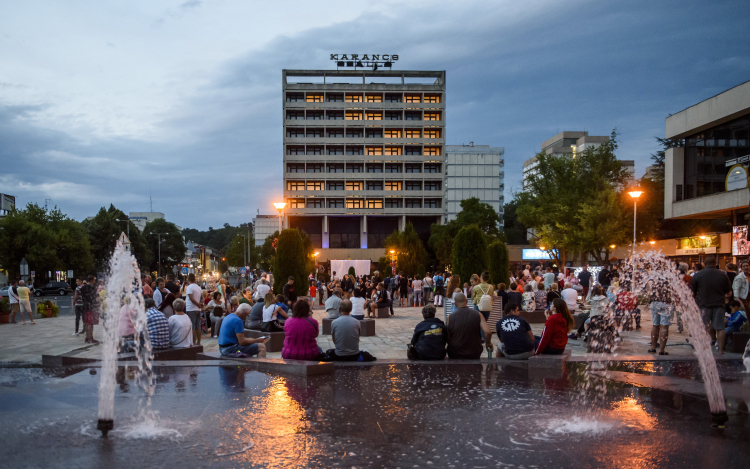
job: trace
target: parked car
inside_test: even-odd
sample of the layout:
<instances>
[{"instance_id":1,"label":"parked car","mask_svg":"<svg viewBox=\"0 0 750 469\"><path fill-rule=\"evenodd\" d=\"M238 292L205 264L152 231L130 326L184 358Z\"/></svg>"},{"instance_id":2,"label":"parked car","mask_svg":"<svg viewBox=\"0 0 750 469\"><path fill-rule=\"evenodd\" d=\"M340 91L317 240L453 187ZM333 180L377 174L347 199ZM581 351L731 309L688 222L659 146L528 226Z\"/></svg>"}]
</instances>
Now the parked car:
<instances>
[{"instance_id":1,"label":"parked car","mask_svg":"<svg viewBox=\"0 0 750 469\"><path fill-rule=\"evenodd\" d=\"M68 283L62 282L51 282L47 284L34 290L34 296L39 297L43 295L52 294L64 296L68 294L74 292Z\"/></svg>"},{"instance_id":2,"label":"parked car","mask_svg":"<svg viewBox=\"0 0 750 469\"><path fill-rule=\"evenodd\" d=\"M10 286L7 286L0 288L0 298L3 297L9 297L9 293L8 293Z\"/></svg>"}]
</instances>

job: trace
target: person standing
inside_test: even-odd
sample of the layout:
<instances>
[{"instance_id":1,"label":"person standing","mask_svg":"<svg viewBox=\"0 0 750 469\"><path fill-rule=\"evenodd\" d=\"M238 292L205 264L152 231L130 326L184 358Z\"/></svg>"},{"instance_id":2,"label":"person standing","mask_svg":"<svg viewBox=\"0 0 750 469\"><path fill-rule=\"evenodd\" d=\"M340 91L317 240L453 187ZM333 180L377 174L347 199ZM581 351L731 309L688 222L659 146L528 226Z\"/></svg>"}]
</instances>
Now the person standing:
<instances>
[{"instance_id":1,"label":"person standing","mask_svg":"<svg viewBox=\"0 0 750 469\"><path fill-rule=\"evenodd\" d=\"M291 308L297 300L297 295L295 292L295 280L293 276L288 277L288 282L284 285L282 289L282 293L285 297L287 306Z\"/></svg>"},{"instance_id":2,"label":"person standing","mask_svg":"<svg viewBox=\"0 0 750 469\"><path fill-rule=\"evenodd\" d=\"M422 302L423 284L422 280L416 277L412 282L412 286L414 298L414 306L419 307L423 306Z\"/></svg>"},{"instance_id":3,"label":"person standing","mask_svg":"<svg viewBox=\"0 0 750 469\"><path fill-rule=\"evenodd\" d=\"M75 332L71 335L78 335L84 331L79 332L79 325L83 317L83 300L80 291L82 286L84 282L82 278L77 278L76 283L77 285L74 294L73 302L74 306L75 314Z\"/></svg>"},{"instance_id":4,"label":"person standing","mask_svg":"<svg viewBox=\"0 0 750 469\"><path fill-rule=\"evenodd\" d=\"M696 301L700 309L704 324L710 332L711 328L715 331L719 349L719 355L724 355L725 329L725 295L731 291L732 287L726 274L716 268L716 260L714 256L707 256L705 260L705 267L693 275L690 286L696 297Z\"/></svg>"},{"instance_id":5,"label":"person standing","mask_svg":"<svg viewBox=\"0 0 750 469\"><path fill-rule=\"evenodd\" d=\"M488 284L489 278L489 272L486 271L481 274L480 282L472 288L472 298L475 309L479 311L485 319L487 321L492 308L494 294L494 290L491 285Z\"/></svg>"},{"instance_id":6,"label":"person standing","mask_svg":"<svg viewBox=\"0 0 750 469\"><path fill-rule=\"evenodd\" d=\"M606 292L611 283L610 272L607 265L604 265L600 271L597 278L598 282Z\"/></svg>"},{"instance_id":7,"label":"person standing","mask_svg":"<svg viewBox=\"0 0 750 469\"><path fill-rule=\"evenodd\" d=\"M740 263L741 272L735 276L732 287L734 297L742 303L746 312L750 310L750 297L749 293L750 287L750 264L747 260Z\"/></svg>"},{"instance_id":8,"label":"person standing","mask_svg":"<svg viewBox=\"0 0 750 469\"><path fill-rule=\"evenodd\" d=\"M403 272L400 272L400 276L398 281L399 287L399 306L401 307L408 306L408 279Z\"/></svg>"},{"instance_id":9,"label":"person standing","mask_svg":"<svg viewBox=\"0 0 750 469\"><path fill-rule=\"evenodd\" d=\"M588 270L588 265L583 266L582 270L577 277L581 287L582 287L582 292L583 302L586 303L589 290L591 282L592 274Z\"/></svg>"},{"instance_id":10,"label":"person standing","mask_svg":"<svg viewBox=\"0 0 750 469\"><path fill-rule=\"evenodd\" d=\"M85 342L94 344L99 343L93 337L93 329L94 325L98 324L99 314L99 296L96 289L95 282L95 278L93 275L89 275L86 282L81 287L80 294L81 292L84 314L84 330L86 334Z\"/></svg>"},{"instance_id":11,"label":"person standing","mask_svg":"<svg viewBox=\"0 0 750 469\"><path fill-rule=\"evenodd\" d=\"M201 312L203 308L203 305L201 301L202 292L200 286L195 283L195 274L192 273L188 275L187 281L187 285L185 289L185 310L192 324L193 332L193 345L200 345L201 341L202 331ZM176 315L177 310L173 302L173 306Z\"/></svg>"},{"instance_id":12,"label":"person standing","mask_svg":"<svg viewBox=\"0 0 750 469\"><path fill-rule=\"evenodd\" d=\"M154 292L151 286L151 284L152 280L150 275L146 274L144 274L141 279L142 281L142 287L143 295L145 298L149 298L153 297Z\"/></svg>"},{"instance_id":13,"label":"person standing","mask_svg":"<svg viewBox=\"0 0 750 469\"><path fill-rule=\"evenodd\" d=\"M161 304L166 296L170 292L165 289L165 282L163 278L160 277L156 279L154 285L155 287L153 293L153 297L156 309L160 308Z\"/></svg>"},{"instance_id":14,"label":"person standing","mask_svg":"<svg viewBox=\"0 0 750 469\"><path fill-rule=\"evenodd\" d=\"M19 299L17 289L18 280L13 279L10 286L8 290L9 297L9 301L11 308L11 312L10 323L16 323L16 315L19 311Z\"/></svg>"},{"instance_id":15,"label":"person standing","mask_svg":"<svg viewBox=\"0 0 750 469\"><path fill-rule=\"evenodd\" d=\"M555 275L550 267L546 267L546 272L543 277L544 285L544 290L548 290L555 281L556 276Z\"/></svg>"},{"instance_id":16,"label":"person standing","mask_svg":"<svg viewBox=\"0 0 750 469\"><path fill-rule=\"evenodd\" d=\"M672 321L674 313L674 306L670 286L664 280L651 283L650 287L650 306L652 318L651 347L647 353L656 353L657 343L660 343L659 355L669 355L665 350L668 338L669 327Z\"/></svg>"},{"instance_id":17,"label":"person standing","mask_svg":"<svg viewBox=\"0 0 750 469\"><path fill-rule=\"evenodd\" d=\"M25 312L28 312L31 324L36 324L33 319L32 310L30 303L30 297L31 293L29 288L25 286L25 281L21 280L18 284L17 290L19 306L22 322L23 325L25 325Z\"/></svg>"}]
</instances>

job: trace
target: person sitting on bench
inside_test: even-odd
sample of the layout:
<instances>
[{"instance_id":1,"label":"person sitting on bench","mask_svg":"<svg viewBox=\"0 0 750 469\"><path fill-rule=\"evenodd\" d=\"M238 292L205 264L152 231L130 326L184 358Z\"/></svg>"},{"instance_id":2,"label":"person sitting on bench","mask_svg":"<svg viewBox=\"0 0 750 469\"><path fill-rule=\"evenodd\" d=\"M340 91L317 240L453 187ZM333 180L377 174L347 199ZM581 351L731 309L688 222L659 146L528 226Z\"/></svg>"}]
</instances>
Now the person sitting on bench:
<instances>
[{"instance_id":1,"label":"person sitting on bench","mask_svg":"<svg viewBox=\"0 0 750 469\"><path fill-rule=\"evenodd\" d=\"M467 308L467 298L463 293L457 292L453 294L453 303L457 309L446 318L447 338L447 352L450 359L480 359L484 347L492 351L491 336L492 332L483 315L472 308Z\"/></svg>"},{"instance_id":2,"label":"person sitting on bench","mask_svg":"<svg viewBox=\"0 0 750 469\"><path fill-rule=\"evenodd\" d=\"M568 308L566 301L562 299L555 299L550 307L550 314L547 319L541 337L535 336L535 355L546 354L561 355L564 351L568 341L568 334L575 326L575 322Z\"/></svg>"},{"instance_id":3,"label":"person sitting on bench","mask_svg":"<svg viewBox=\"0 0 750 469\"><path fill-rule=\"evenodd\" d=\"M534 351L535 339L529 323L523 318L518 315L521 309L519 305L512 303L508 303L504 309L504 316L496 325L496 329L498 336L500 342L496 350L496 357L505 357L512 360L526 360L534 355Z\"/></svg>"},{"instance_id":4,"label":"person sitting on bench","mask_svg":"<svg viewBox=\"0 0 750 469\"><path fill-rule=\"evenodd\" d=\"M446 331L445 324L439 318L435 318L436 308L432 305L427 305L422 308L423 321L417 324L407 353L407 357L412 360L444 360L446 353Z\"/></svg>"},{"instance_id":5,"label":"person sitting on bench","mask_svg":"<svg viewBox=\"0 0 750 469\"><path fill-rule=\"evenodd\" d=\"M264 332L284 332L283 324L283 320L279 320L279 315L285 320L289 316L284 310L282 306L278 304L277 297L270 291L264 296L263 321L261 330Z\"/></svg>"},{"instance_id":6,"label":"person sitting on bench","mask_svg":"<svg viewBox=\"0 0 750 469\"><path fill-rule=\"evenodd\" d=\"M244 322L249 314L251 309L250 305L242 303L235 312L226 316L223 321L219 333L218 339L219 349L222 356L226 356L239 353L250 356L256 355L260 358L266 358L266 348L265 343L270 339L266 338L247 338L244 334Z\"/></svg>"},{"instance_id":7,"label":"person sitting on bench","mask_svg":"<svg viewBox=\"0 0 750 469\"><path fill-rule=\"evenodd\" d=\"M352 309L352 303L348 300L342 300L339 305L340 317L331 322L331 331L332 339L335 345L335 349L328 350L326 354L332 361L360 361L360 356L364 356L361 361L370 361L375 359L368 352L360 352L359 348L360 326L360 321L350 316Z\"/></svg>"}]
</instances>

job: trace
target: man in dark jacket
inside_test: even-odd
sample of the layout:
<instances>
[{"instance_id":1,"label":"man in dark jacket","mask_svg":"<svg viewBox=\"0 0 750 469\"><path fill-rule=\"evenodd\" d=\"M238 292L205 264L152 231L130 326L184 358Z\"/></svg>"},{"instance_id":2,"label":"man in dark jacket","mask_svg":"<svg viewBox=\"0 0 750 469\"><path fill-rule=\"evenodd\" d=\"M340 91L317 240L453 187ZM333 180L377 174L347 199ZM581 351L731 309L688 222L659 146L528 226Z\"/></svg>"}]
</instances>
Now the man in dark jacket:
<instances>
[{"instance_id":1,"label":"man in dark jacket","mask_svg":"<svg viewBox=\"0 0 750 469\"><path fill-rule=\"evenodd\" d=\"M605 292L606 292L611 283L610 271L608 270L607 265L604 265L600 271L597 278L598 282L603 288Z\"/></svg>"},{"instance_id":2,"label":"man in dark jacket","mask_svg":"<svg viewBox=\"0 0 750 469\"><path fill-rule=\"evenodd\" d=\"M731 284L727 275L716 268L716 260L714 256L707 256L705 260L705 268L695 273L690 282L690 286L696 297L696 302L699 307L704 324L710 332L711 328L716 331L716 337L719 347L719 354L724 355L725 327L725 295L731 291Z\"/></svg>"},{"instance_id":3,"label":"man in dark jacket","mask_svg":"<svg viewBox=\"0 0 750 469\"><path fill-rule=\"evenodd\" d=\"M455 293L453 300L457 308L447 319L446 328L448 333L447 338L448 345L447 350L450 359L480 359L484 348L492 350L491 338L492 334L491 329L481 314L472 308L467 308L467 297L462 293ZM484 332L484 340L481 336Z\"/></svg>"},{"instance_id":4,"label":"man in dark jacket","mask_svg":"<svg viewBox=\"0 0 750 469\"><path fill-rule=\"evenodd\" d=\"M444 323L439 318L435 318L436 308L430 304L422 308L422 313L424 320L416 326L407 355L410 360L440 360L444 359L446 352L446 331Z\"/></svg>"},{"instance_id":5,"label":"man in dark jacket","mask_svg":"<svg viewBox=\"0 0 750 469\"><path fill-rule=\"evenodd\" d=\"M287 305L291 308L297 300L297 294L295 293L295 289L294 282L295 280L293 276L288 277L288 283L284 285L282 289L282 293L287 301Z\"/></svg>"}]
</instances>

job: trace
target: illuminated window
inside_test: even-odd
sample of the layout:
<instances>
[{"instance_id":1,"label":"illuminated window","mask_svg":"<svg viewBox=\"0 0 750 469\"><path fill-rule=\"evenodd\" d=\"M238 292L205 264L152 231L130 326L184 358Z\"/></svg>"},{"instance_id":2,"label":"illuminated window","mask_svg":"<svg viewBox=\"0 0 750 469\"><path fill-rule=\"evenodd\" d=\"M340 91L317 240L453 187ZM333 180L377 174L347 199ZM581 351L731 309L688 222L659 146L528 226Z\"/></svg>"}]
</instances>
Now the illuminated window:
<instances>
[{"instance_id":1,"label":"illuminated window","mask_svg":"<svg viewBox=\"0 0 750 469\"><path fill-rule=\"evenodd\" d=\"M396 94L386 93L385 96L385 102L395 103L399 103L402 102L402 95L400 94Z\"/></svg>"},{"instance_id":2,"label":"illuminated window","mask_svg":"<svg viewBox=\"0 0 750 469\"><path fill-rule=\"evenodd\" d=\"M346 172L349 173L362 173L363 171L363 164L361 163L347 163L346 166Z\"/></svg>"},{"instance_id":3,"label":"illuminated window","mask_svg":"<svg viewBox=\"0 0 750 469\"><path fill-rule=\"evenodd\" d=\"M287 111L286 114L286 119L291 120L304 120L305 118L304 111Z\"/></svg>"},{"instance_id":4,"label":"illuminated window","mask_svg":"<svg viewBox=\"0 0 750 469\"><path fill-rule=\"evenodd\" d=\"M309 173L323 173L324 171L324 167L322 163L308 163L307 165L306 172Z\"/></svg>"},{"instance_id":5,"label":"illuminated window","mask_svg":"<svg viewBox=\"0 0 750 469\"><path fill-rule=\"evenodd\" d=\"M329 208L344 208L344 199L327 199L328 207Z\"/></svg>"},{"instance_id":6,"label":"illuminated window","mask_svg":"<svg viewBox=\"0 0 750 469\"><path fill-rule=\"evenodd\" d=\"M425 94L424 98L424 102L427 103L439 103L441 102L440 98L440 95L434 94Z\"/></svg>"},{"instance_id":7,"label":"illuminated window","mask_svg":"<svg viewBox=\"0 0 750 469\"><path fill-rule=\"evenodd\" d=\"M421 129L407 129L405 130L406 138L421 138Z\"/></svg>"},{"instance_id":8,"label":"illuminated window","mask_svg":"<svg viewBox=\"0 0 750 469\"><path fill-rule=\"evenodd\" d=\"M344 148L342 147L333 147L329 146L328 148L327 146L327 154L330 155L344 155Z\"/></svg>"},{"instance_id":9,"label":"illuminated window","mask_svg":"<svg viewBox=\"0 0 750 469\"><path fill-rule=\"evenodd\" d=\"M365 102L374 103L379 103L383 102L383 96L380 94L374 94L376 95L371 94L367 94L365 97Z\"/></svg>"},{"instance_id":10,"label":"illuminated window","mask_svg":"<svg viewBox=\"0 0 750 469\"><path fill-rule=\"evenodd\" d=\"M386 111L385 114L385 120L402 120L402 112L400 111Z\"/></svg>"},{"instance_id":11,"label":"illuminated window","mask_svg":"<svg viewBox=\"0 0 750 469\"><path fill-rule=\"evenodd\" d=\"M350 199L346 199L346 208L353 209L359 209L363 208L363 199L359 199L351 198Z\"/></svg>"},{"instance_id":12,"label":"illuminated window","mask_svg":"<svg viewBox=\"0 0 750 469\"><path fill-rule=\"evenodd\" d=\"M344 171L344 164L342 163L330 163L327 165L327 169L328 173L343 173Z\"/></svg>"},{"instance_id":13,"label":"illuminated window","mask_svg":"<svg viewBox=\"0 0 750 469\"><path fill-rule=\"evenodd\" d=\"M309 128L308 127L306 136L309 138L322 138L323 136L323 129L321 128Z\"/></svg>"},{"instance_id":14,"label":"illuminated window","mask_svg":"<svg viewBox=\"0 0 750 469\"><path fill-rule=\"evenodd\" d=\"M421 101L421 96L418 94L405 94L404 99L405 103L420 103Z\"/></svg>"},{"instance_id":15,"label":"illuminated window","mask_svg":"<svg viewBox=\"0 0 750 469\"><path fill-rule=\"evenodd\" d=\"M398 191L402 190L402 183L399 181L386 181L385 184L385 190L388 191Z\"/></svg>"},{"instance_id":16,"label":"illuminated window","mask_svg":"<svg viewBox=\"0 0 750 469\"><path fill-rule=\"evenodd\" d=\"M323 94L316 94L308 93L306 97L306 102L323 102Z\"/></svg>"},{"instance_id":17,"label":"illuminated window","mask_svg":"<svg viewBox=\"0 0 750 469\"><path fill-rule=\"evenodd\" d=\"M407 181L405 185L405 189L408 191L419 190L421 190L421 181Z\"/></svg>"},{"instance_id":18,"label":"illuminated window","mask_svg":"<svg viewBox=\"0 0 750 469\"><path fill-rule=\"evenodd\" d=\"M304 129L302 128L287 128L286 135L288 137L294 138L297 137L303 137L305 136Z\"/></svg>"},{"instance_id":19,"label":"illuminated window","mask_svg":"<svg viewBox=\"0 0 750 469\"><path fill-rule=\"evenodd\" d=\"M323 120L324 115L323 111L307 111L306 118L308 120Z\"/></svg>"},{"instance_id":20,"label":"illuminated window","mask_svg":"<svg viewBox=\"0 0 750 469\"><path fill-rule=\"evenodd\" d=\"M383 200L381 199L367 199L366 204L367 204L366 208L371 209L382 209L383 207Z\"/></svg>"},{"instance_id":21,"label":"illuminated window","mask_svg":"<svg viewBox=\"0 0 750 469\"><path fill-rule=\"evenodd\" d=\"M305 154L305 150L303 146L288 146L287 149L287 155L303 155Z\"/></svg>"},{"instance_id":22,"label":"illuminated window","mask_svg":"<svg viewBox=\"0 0 750 469\"><path fill-rule=\"evenodd\" d=\"M292 191L306 190L305 189L305 182L303 181L287 181L287 190Z\"/></svg>"},{"instance_id":23,"label":"illuminated window","mask_svg":"<svg viewBox=\"0 0 750 469\"><path fill-rule=\"evenodd\" d=\"M300 102L304 101L304 94L302 93L286 93L286 102Z\"/></svg>"},{"instance_id":24,"label":"illuminated window","mask_svg":"<svg viewBox=\"0 0 750 469\"><path fill-rule=\"evenodd\" d=\"M402 164L400 163L386 163L385 166L385 172L388 173L402 173Z\"/></svg>"},{"instance_id":25,"label":"illuminated window","mask_svg":"<svg viewBox=\"0 0 750 469\"><path fill-rule=\"evenodd\" d=\"M326 96L326 101L329 102L344 102L344 98L343 94L339 93L327 93Z\"/></svg>"},{"instance_id":26,"label":"illuminated window","mask_svg":"<svg viewBox=\"0 0 750 469\"><path fill-rule=\"evenodd\" d=\"M440 147L425 147L424 150L424 155L429 156L439 156L440 154Z\"/></svg>"},{"instance_id":27,"label":"illuminated window","mask_svg":"<svg viewBox=\"0 0 750 469\"><path fill-rule=\"evenodd\" d=\"M382 116L383 116L382 112L380 111L367 111L366 114L366 120L383 120Z\"/></svg>"},{"instance_id":28,"label":"illuminated window","mask_svg":"<svg viewBox=\"0 0 750 469\"><path fill-rule=\"evenodd\" d=\"M432 191L441 190L441 182L439 181L425 181L424 186L424 190L428 190Z\"/></svg>"},{"instance_id":29,"label":"illuminated window","mask_svg":"<svg viewBox=\"0 0 750 469\"><path fill-rule=\"evenodd\" d=\"M421 173L421 164L406 164L406 173Z\"/></svg>"},{"instance_id":30,"label":"illuminated window","mask_svg":"<svg viewBox=\"0 0 750 469\"><path fill-rule=\"evenodd\" d=\"M441 199L425 199L424 202L424 208L441 208Z\"/></svg>"},{"instance_id":31,"label":"illuminated window","mask_svg":"<svg viewBox=\"0 0 750 469\"><path fill-rule=\"evenodd\" d=\"M311 191L317 191L324 190L324 186L322 181L308 181L306 184L306 190Z\"/></svg>"},{"instance_id":32,"label":"illuminated window","mask_svg":"<svg viewBox=\"0 0 750 469\"><path fill-rule=\"evenodd\" d=\"M344 120L344 112L342 111L327 111L326 114L326 118L329 120Z\"/></svg>"},{"instance_id":33,"label":"illuminated window","mask_svg":"<svg viewBox=\"0 0 750 469\"><path fill-rule=\"evenodd\" d=\"M422 207L422 203L421 199L406 199L406 207L409 208L420 208Z\"/></svg>"},{"instance_id":34,"label":"illuminated window","mask_svg":"<svg viewBox=\"0 0 750 469\"><path fill-rule=\"evenodd\" d=\"M343 138L344 136L344 129L342 128L327 128L326 131L326 136L329 138Z\"/></svg>"},{"instance_id":35,"label":"illuminated window","mask_svg":"<svg viewBox=\"0 0 750 469\"><path fill-rule=\"evenodd\" d=\"M314 147L308 146L306 149L306 155L322 155L323 149L323 147Z\"/></svg>"},{"instance_id":36,"label":"illuminated window","mask_svg":"<svg viewBox=\"0 0 750 469\"><path fill-rule=\"evenodd\" d=\"M381 147L366 147L366 155L383 155L383 148Z\"/></svg>"},{"instance_id":37,"label":"illuminated window","mask_svg":"<svg viewBox=\"0 0 750 469\"><path fill-rule=\"evenodd\" d=\"M359 191L363 190L363 182L361 181L347 181L346 184L346 190L351 191Z\"/></svg>"},{"instance_id":38,"label":"illuminated window","mask_svg":"<svg viewBox=\"0 0 750 469\"><path fill-rule=\"evenodd\" d=\"M418 111L409 111L405 112L405 120L422 120L422 113Z\"/></svg>"},{"instance_id":39,"label":"illuminated window","mask_svg":"<svg viewBox=\"0 0 750 469\"><path fill-rule=\"evenodd\" d=\"M400 147L385 147L384 154L393 156L402 154L402 148Z\"/></svg>"},{"instance_id":40,"label":"illuminated window","mask_svg":"<svg viewBox=\"0 0 750 469\"><path fill-rule=\"evenodd\" d=\"M441 130L437 129L432 130L428 129L425 129L424 133L424 137L427 138L440 138L441 136Z\"/></svg>"},{"instance_id":41,"label":"illuminated window","mask_svg":"<svg viewBox=\"0 0 750 469\"><path fill-rule=\"evenodd\" d=\"M385 130L385 138L401 138L401 130Z\"/></svg>"},{"instance_id":42,"label":"illuminated window","mask_svg":"<svg viewBox=\"0 0 750 469\"><path fill-rule=\"evenodd\" d=\"M304 163L288 163L287 166L287 172L290 173L304 173L305 171L305 167Z\"/></svg>"},{"instance_id":43,"label":"illuminated window","mask_svg":"<svg viewBox=\"0 0 750 469\"><path fill-rule=\"evenodd\" d=\"M344 182L342 181L330 181L328 182L327 183L327 190L331 191L332 190L336 191L340 190L343 191L344 189Z\"/></svg>"},{"instance_id":44,"label":"illuminated window","mask_svg":"<svg viewBox=\"0 0 750 469\"><path fill-rule=\"evenodd\" d=\"M345 120L362 120L363 115L362 111L346 111L345 116Z\"/></svg>"},{"instance_id":45,"label":"illuminated window","mask_svg":"<svg viewBox=\"0 0 750 469\"><path fill-rule=\"evenodd\" d=\"M367 181L366 184L366 188L368 191L371 190L378 190L382 191L383 189L383 182L381 181Z\"/></svg>"},{"instance_id":46,"label":"illuminated window","mask_svg":"<svg viewBox=\"0 0 750 469\"><path fill-rule=\"evenodd\" d=\"M382 164L374 164L370 163L366 165L366 172L369 173L382 173L383 169Z\"/></svg>"},{"instance_id":47,"label":"illuminated window","mask_svg":"<svg viewBox=\"0 0 750 469\"><path fill-rule=\"evenodd\" d=\"M383 130L381 129L367 129L366 132L366 138L383 138Z\"/></svg>"},{"instance_id":48,"label":"illuminated window","mask_svg":"<svg viewBox=\"0 0 750 469\"><path fill-rule=\"evenodd\" d=\"M347 128L346 131L346 137L349 138L362 138L364 135L364 129L362 128Z\"/></svg>"},{"instance_id":49,"label":"illuminated window","mask_svg":"<svg viewBox=\"0 0 750 469\"><path fill-rule=\"evenodd\" d=\"M428 120L433 121L441 120L441 113L439 112L425 112L424 115L424 120Z\"/></svg>"},{"instance_id":50,"label":"illuminated window","mask_svg":"<svg viewBox=\"0 0 750 469\"><path fill-rule=\"evenodd\" d=\"M304 208L305 203L305 199L303 198L290 198L292 199L287 199L289 204L290 209L291 208Z\"/></svg>"},{"instance_id":51,"label":"illuminated window","mask_svg":"<svg viewBox=\"0 0 750 469\"><path fill-rule=\"evenodd\" d=\"M399 198L386 198L385 201L385 208L402 208L403 204L403 200Z\"/></svg>"},{"instance_id":52,"label":"illuminated window","mask_svg":"<svg viewBox=\"0 0 750 469\"><path fill-rule=\"evenodd\" d=\"M406 155L421 155L422 151L421 147L413 147L407 146L406 149Z\"/></svg>"},{"instance_id":53,"label":"illuminated window","mask_svg":"<svg viewBox=\"0 0 750 469\"><path fill-rule=\"evenodd\" d=\"M424 172L427 173L440 173L441 171L441 166L440 164L430 163L432 164L425 163L424 168Z\"/></svg>"},{"instance_id":54,"label":"illuminated window","mask_svg":"<svg viewBox=\"0 0 750 469\"><path fill-rule=\"evenodd\" d=\"M362 96L361 94L347 94L345 98L346 103L347 102L361 102L363 101Z\"/></svg>"},{"instance_id":55,"label":"illuminated window","mask_svg":"<svg viewBox=\"0 0 750 469\"><path fill-rule=\"evenodd\" d=\"M320 198L308 198L306 204L306 208L323 208L324 206L324 199Z\"/></svg>"}]
</instances>

